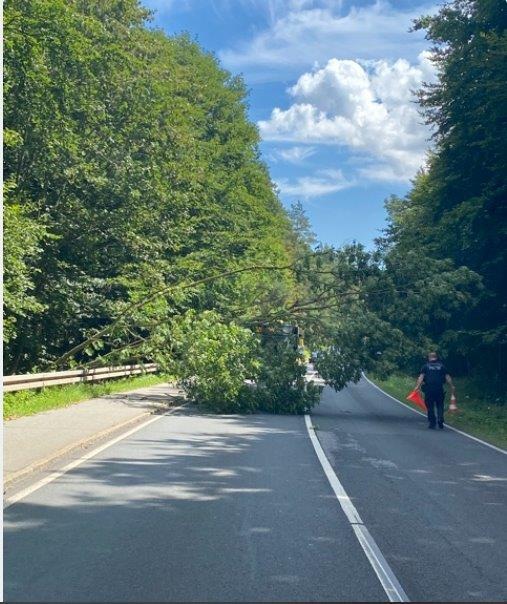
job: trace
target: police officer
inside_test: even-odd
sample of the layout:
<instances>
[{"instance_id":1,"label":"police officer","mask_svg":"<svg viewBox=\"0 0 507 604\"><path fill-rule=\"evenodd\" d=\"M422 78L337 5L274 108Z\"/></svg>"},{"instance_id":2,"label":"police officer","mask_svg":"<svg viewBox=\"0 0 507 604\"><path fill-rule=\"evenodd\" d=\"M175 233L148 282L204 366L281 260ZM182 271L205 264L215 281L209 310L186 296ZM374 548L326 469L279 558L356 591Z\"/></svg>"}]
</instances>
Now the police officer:
<instances>
[{"instance_id":1,"label":"police officer","mask_svg":"<svg viewBox=\"0 0 507 604\"><path fill-rule=\"evenodd\" d=\"M428 361L422 368L416 384L416 390L422 389L424 393L428 416L428 429L435 429L437 419L439 428L443 430L444 424L444 402L445 394L443 386L446 382L451 388L452 396L455 392L455 388L451 377L442 362L439 360L436 352L430 352L428 355ZM437 410L437 417L435 417L435 405Z\"/></svg>"}]
</instances>

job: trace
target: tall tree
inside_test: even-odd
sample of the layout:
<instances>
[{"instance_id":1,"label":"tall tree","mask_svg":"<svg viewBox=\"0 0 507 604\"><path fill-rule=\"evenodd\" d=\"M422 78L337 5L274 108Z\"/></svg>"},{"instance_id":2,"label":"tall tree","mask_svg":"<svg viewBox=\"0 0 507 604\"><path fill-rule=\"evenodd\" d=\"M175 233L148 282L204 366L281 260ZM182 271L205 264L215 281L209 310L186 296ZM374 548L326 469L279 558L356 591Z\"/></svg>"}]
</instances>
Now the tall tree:
<instances>
[{"instance_id":1,"label":"tall tree","mask_svg":"<svg viewBox=\"0 0 507 604\"><path fill-rule=\"evenodd\" d=\"M5 125L14 143L6 148L5 172L18 213L6 222L6 238L13 241L15 229L33 237L22 256L26 278L11 282L12 299L25 302L7 304L7 325L19 328L7 330L6 371L20 371L45 366L81 340L115 319L124 308L157 287L258 261L285 262L288 252L286 243L290 226L259 154L257 129L248 120L244 83L221 68L216 59L187 37L169 37L146 26L149 13L135 0L8 0L5 4ZM230 283L213 284L206 290L176 301L165 299L143 309L142 333L152 322L192 307L205 309L214 304L230 312L248 303L260 307L273 297L288 296L290 282L266 276L256 280L243 276ZM7 254L9 276L16 273L14 254ZM20 224L21 216L36 227L31 230Z\"/></svg>"},{"instance_id":2,"label":"tall tree","mask_svg":"<svg viewBox=\"0 0 507 604\"><path fill-rule=\"evenodd\" d=\"M435 147L426 173L419 174L405 199L391 199L387 205L391 221L386 244L389 248L387 266L393 275L414 274L414 268L421 274L447 272L449 276L447 288L459 291L458 279L473 279L475 292L471 304L452 307L442 297L431 324L426 327L429 340L442 346L460 370L485 372L500 377L505 369L507 304L507 182L505 175L507 144L504 133L507 120L507 40L506 36L507 6L503 0L454 0L444 4L437 14L416 20L415 30L426 30L426 36L433 44L432 53L438 76L437 83L427 85L420 91L419 98L423 114L434 129ZM440 288L428 281L427 296L432 297ZM410 259L413 254L419 261L411 267Z\"/></svg>"}]
</instances>

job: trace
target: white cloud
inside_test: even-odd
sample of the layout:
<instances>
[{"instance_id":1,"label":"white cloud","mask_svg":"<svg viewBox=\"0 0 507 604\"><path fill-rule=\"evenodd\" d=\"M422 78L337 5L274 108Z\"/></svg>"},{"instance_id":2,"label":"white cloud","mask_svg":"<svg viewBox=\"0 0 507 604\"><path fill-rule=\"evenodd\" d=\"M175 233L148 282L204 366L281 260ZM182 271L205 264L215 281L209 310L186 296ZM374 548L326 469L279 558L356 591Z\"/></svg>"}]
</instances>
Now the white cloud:
<instances>
[{"instance_id":1,"label":"white cloud","mask_svg":"<svg viewBox=\"0 0 507 604\"><path fill-rule=\"evenodd\" d=\"M393 59L402 56L413 58L427 46L422 32L408 33L413 20L423 13L433 12L435 6L424 0L405 10L396 9L387 0L376 0L362 7L351 6L346 14L342 13L341 2L269 2L271 18L269 27L255 35L251 40L236 47L222 50L219 55L226 67L235 71L241 70L249 72L249 81L260 80L276 80L287 76L288 70L298 66L302 68L324 63L331 57L351 57L355 59L372 60L382 57Z\"/></svg>"},{"instance_id":2,"label":"white cloud","mask_svg":"<svg viewBox=\"0 0 507 604\"><path fill-rule=\"evenodd\" d=\"M372 164L358 169L358 174L360 178L369 181L376 181L393 183L394 182L406 182L407 178L406 175L397 171L391 166L385 163L379 163L377 164Z\"/></svg>"},{"instance_id":3,"label":"white cloud","mask_svg":"<svg viewBox=\"0 0 507 604\"><path fill-rule=\"evenodd\" d=\"M347 180L344 176L341 170L322 170L317 173L317 176L308 176L298 177L294 182L287 179L279 179L276 183L281 193L283 194L307 198L321 196L342 190L353 185L353 183Z\"/></svg>"},{"instance_id":4,"label":"white cloud","mask_svg":"<svg viewBox=\"0 0 507 604\"><path fill-rule=\"evenodd\" d=\"M419 55L417 64L412 65L403 58L391 63L385 60L364 63L348 60L331 59L324 68L303 74L289 91L296 101L286 111L279 108L273 109L270 119L258 123L263 140L289 141L298 143L338 145L347 147L354 152L363 154L375 160L377 164L376 168L366 167L362 174L377 178L395 180L409 180L423 163L428 144L429 130L422 123L413 94L423 81L430 80L434 77L427 51Z\"/></svg>"},{"instance_id":5,"label":"white cloud","mask_svg":"<svg viewBox=\"0 0 507 604\"><path fill-rule=\"evenodd\" d=\"M295 164L299 164L316 153L316 148L311 146L295 146L285 149L274 149L272 156L275 160L279 158L289 163Z\"/></svg>"}]
</instances>

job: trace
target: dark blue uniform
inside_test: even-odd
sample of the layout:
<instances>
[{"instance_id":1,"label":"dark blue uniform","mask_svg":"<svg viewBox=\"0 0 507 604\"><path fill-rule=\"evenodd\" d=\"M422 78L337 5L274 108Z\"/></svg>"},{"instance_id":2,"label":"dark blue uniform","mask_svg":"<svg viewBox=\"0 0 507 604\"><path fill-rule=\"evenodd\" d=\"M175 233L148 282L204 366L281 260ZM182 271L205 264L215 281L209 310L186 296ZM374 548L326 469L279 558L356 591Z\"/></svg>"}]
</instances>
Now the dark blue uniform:
<instances>
[{"instance_id":1,"label":"dark blue uniform","mask_svg":"<svg viewBox=\"0 0 507 604\"><path fill-rule=\"evenodd\" d=\"M440 426L442 426L444 421L444 401L445 393L443 387L446 381L447 370L441 361L437 360L426 363L422 368L420 373L424 375L422 387L425 397L425 402L427 409L430 427L435 427L437 418ZM437 410L437 417L435 417L435 405Z\"/></svg>"}]
</instances>

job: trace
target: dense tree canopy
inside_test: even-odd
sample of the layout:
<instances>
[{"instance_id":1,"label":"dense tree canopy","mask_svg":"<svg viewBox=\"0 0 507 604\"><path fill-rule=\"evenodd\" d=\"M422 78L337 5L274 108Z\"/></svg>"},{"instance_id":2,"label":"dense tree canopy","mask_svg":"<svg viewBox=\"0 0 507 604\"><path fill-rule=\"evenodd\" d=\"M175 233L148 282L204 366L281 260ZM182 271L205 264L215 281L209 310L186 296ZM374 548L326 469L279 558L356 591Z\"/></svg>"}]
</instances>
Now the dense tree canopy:
<instances>
[{"instance_id":1,"label":"dense tree canopy","mask_svg":"<svg viewBox=\"0 0 507 604\"><path fill-rule=\"evenodd\" d=\"M425 87L419 94L423 114L435 130L435 150L430 159L428 170L417 177L411 190L404 199L391 199L387 204L391 225L383 244L387 247L386 264L394 279L399 281L401 274L435 274L442 271L452 271L431 323L425 326L425 332L434 344L440 345L457 371L480 372L499 377L506 373L507 315L507 180L504 172L507 162L507 143L505 135L507 120L507 36L507 4L501 0L456 0L445 5L435 16L420 18L415 25L415 29L425 29L429 40L433 41L433 58L439 77L436 83ZM474 281L470 303L457 308L445 292L460 290L457 277ZM427 283L426 297L438 296L438 288Z\"/></svg>"},{"instance_id":2,"label":"dense tree canopy","mask_svg":"<svg viewBox=\"0 0 507 604\"><path fill-rule=\"evenodd\" d=\"M286 263L289 223L273 190L267 170L259 158L257 129L246 118L245 89L242 81L221 69L214 58L186 37L170 38L146 27L147 12L134 0L18 0L5 3L5 124L8 135L5 157L5 177L9 188L6 203L6 370L15 372L44 366L89 334L115 318L125 304L137 300L156 287L253 263ZM238 307L261 308L269 299L288 295L288 285L281 275L264 277L257 282L239 277L232 288L226 284L214 285L188 301L157 300L156 307L143 310L161 320L180 306L206 309L213 305L231 312Z\"/></svg>"},{"instance_id":3,"label":"dense tree canopy","mask_svg":"<svg viewBox=\"0 0 507 604\"><path fill-rule=\"evenodd\" d=\"M7 0L5 7L5 202L4 206L5 364L7 373L85 365L153 360L179 378L195 401L221 411L303 412L318 401L318 390L304 387L300 332L308 348L320 351L318 367L323 377L338 390L368 369L384 375L404 367L413 370L428 347L439 347L457 371L485 368L499 380L505 366L506 272L505 137L500 125L505 124L506 6L502 0L456 0L442 7L439 13L416 22L432 42L439 80L420 91L421 110L435 128L435 148L426 171L419 173L406 197L388 199L389 227L372 252L355 243L339 249L318 245L301 203L284 212L259 153L257 129L248 121L245 86L187 36L171 37L148 27L149 13L135 0Z\"/></svg>"}]
</instances>

